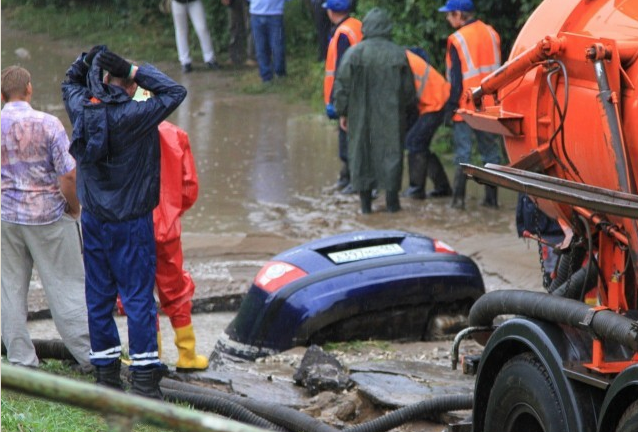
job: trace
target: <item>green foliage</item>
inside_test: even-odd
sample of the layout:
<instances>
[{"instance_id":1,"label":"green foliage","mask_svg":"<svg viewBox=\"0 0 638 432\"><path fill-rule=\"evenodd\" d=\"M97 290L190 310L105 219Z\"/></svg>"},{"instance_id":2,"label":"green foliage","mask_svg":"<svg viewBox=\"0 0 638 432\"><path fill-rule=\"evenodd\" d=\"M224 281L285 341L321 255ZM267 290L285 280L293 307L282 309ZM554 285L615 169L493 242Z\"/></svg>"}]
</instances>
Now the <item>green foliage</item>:
<instances>
[{"instance_id":1,"label":"green foliage","mask_svg":"<svg viewBox=\"0 0 638 432\"><path fill-rule=\"evenodd\" d=\"M389 11L394 21L394 41L399 44L410 46L419 46L425 49L430 55L436 68L442 72L445 68L444 61L447 37L454 31L447 22L444 13L438 12L438 8L444 4L446 0L359 0L356 15L361 20L372 7L381 7ZM542 0L474 0L478 18L493 26L501 36L503 59L507 58L517 35L531 12L540 4Z\"/></svg>"},{"instance_id":2,"label":"green foliage","mask_svg":"<svg viewBox=\"0 0 638 432\"><path fill-rule=\"evenodd\" d=\"M80 39L88 51L93 44L104 43L115 51L140 62L176 61L176 51L172 16L160 13L158 0L2 0L2 11L6 19L18 26L34 32L46 33L52 38ZM240 86L249 93L284 92L290 99L309 101L319 110L323 109L322 95L323 77L322 64L315 61L316 37L309 0L292 0L286 3L285 12L288 76L285 81L264 88L254 70L239 72ZM446 0L358 0L354 16L362 19L371 8L378 6L387 9L394 21L394 38L397 43L408 46L420 46L429 52L434 66L441 72L445 69L444 59L447 37L453 30L438 9ZM507 57L516 36L529 15L542 0L474 0L478 10L478 17L495 27L502 39L503 59ZM227 57L228 33L228 10L219 0L204 1L216 53L222 60ZM192 29L191 45L194 57L199 55L199 45ZM445 146L449 139L444 135L441 140L437 135L433 145Z\"/></svg>"}]
</instances>

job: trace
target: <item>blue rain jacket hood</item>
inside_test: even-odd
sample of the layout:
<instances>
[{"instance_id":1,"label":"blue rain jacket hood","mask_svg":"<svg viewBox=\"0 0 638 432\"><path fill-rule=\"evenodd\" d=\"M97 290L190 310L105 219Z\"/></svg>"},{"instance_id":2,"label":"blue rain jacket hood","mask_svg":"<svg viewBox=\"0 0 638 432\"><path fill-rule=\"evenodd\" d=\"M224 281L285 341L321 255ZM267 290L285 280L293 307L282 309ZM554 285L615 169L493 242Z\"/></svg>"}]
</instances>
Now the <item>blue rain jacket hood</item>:
<instances>
[{"instance_id":1,"label":"blue rain jacket hood","mask_svg":"<svg viewBox=\"0 0 638 432\"><path fill-rule=\"evenodd\" d=\"M170 115L186 97L186 89L150 64L139 66L134 81L140 86L151 91L155 96L143 102L133 101L123 88L102 83L102 70L94 64L90 68L85 65L82 54L70 67L62 87L64 103L73 127L72 143L70 151L77 163L77 195L84 209L102 221L124 221L139 217L153 210L159 201L160 155L158 125Z\"/></svg>"}]
</instances>

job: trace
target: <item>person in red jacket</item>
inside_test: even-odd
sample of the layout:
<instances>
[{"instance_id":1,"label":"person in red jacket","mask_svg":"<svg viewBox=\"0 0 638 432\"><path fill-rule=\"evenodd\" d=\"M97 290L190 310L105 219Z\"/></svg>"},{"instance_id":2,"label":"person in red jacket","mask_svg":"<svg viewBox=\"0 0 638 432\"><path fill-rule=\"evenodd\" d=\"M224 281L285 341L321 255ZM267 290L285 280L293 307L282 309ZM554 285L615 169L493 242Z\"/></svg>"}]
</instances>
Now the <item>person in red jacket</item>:
<instances>
[{"instance_id":1,"label":"person in red jacket","mask_svg":"<svg viewBox=\"0 0 638 432\"><path fill-rule=\"evenodd\" d=\"M198 192L198 182L195 165L187 132L166 120L159 125L161 156L160 202L153 212L154 231L157 257L156 284L161 308L169 318L175 333L175 342L179 356L175 367L179 373L207 369L208 361L206 356L196 354L195 347L196 342L191 317L192 298L195 289L195 285L189 273L183 269L183 257L181 239L181 216L196 203Z\"/></svg>"},{"instance_id":2,"label":"person in red jacket","mask_svg":"<svg viewBox=\"0 0 638 432\"><path fill-rule=\"evenodd\" d=\"M189 273L183 269L183 255L181 241L181 216L195 204L199 189L197 175L188 135L184 130L167 121L163 121L158 127L160 139L161 156L160 167L160 193L159 204L153 211L154 234L156 246L157 265L155 279L161 309L169 318L175 333L175 344L178 350L178 360L175 367L178 372L189 372L207 369L208 361L206 356L196 354L195 347L196 340L191 319L192 298L195 290L195 285ZM149 98L151 93L139 87L133 99L140 101ZM118 309L121 314L125 312L118 297ZM158 344L161 352L161 336L158 328Z\"/></svg>"}]
</instances>

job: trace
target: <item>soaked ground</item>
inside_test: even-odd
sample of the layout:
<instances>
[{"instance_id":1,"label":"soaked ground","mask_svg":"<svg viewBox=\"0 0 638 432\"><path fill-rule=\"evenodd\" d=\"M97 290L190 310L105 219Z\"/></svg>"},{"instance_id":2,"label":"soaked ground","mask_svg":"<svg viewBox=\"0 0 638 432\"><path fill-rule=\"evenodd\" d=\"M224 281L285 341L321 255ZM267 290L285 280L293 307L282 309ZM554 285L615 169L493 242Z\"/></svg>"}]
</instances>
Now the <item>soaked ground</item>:
<instances>
[{"instance_id":1,"label":"soaked ground","mask_svg":"<svg viewBox=\"0 0 638 432\"><path fill-rule=\"evenodd\" d=\"M183 219L186 266L197 283L197 299L245 293L259 268L272 256L288 248L312 239L355 230L376 229L398 229L416 232L443 240L461 253L472 257L481 269L487 290L508 289L540 289L540 271L535 244L526 244L516 236L514 223L515 195L506 191L500 193L501 208L497 210L481 208L482 187L472 182L468 183L467 210L450 210L447 199L414 201L402 198L403 211L396 214L385 213L383 197L375 201L372 215L360 216L358 197L339 194L333 187L339 168L336 125L304 104L289 104L275 93L247 94L238 91L234 71L211 72L197 69L191 74L182 76L177 62L157 65L190 90L187 99L169 119L189 132L200 180L200 197ZM11 29L2 22L2 67L18 63L32 71L34 89L33 106L59 116L70 134L70 127L60 96L60 85L66 69L81 50L88 50L90 46L72 46L65 42L53 42L45 36L31 35ZM208 356L220 333L232 317L232 313L195 315L194 319L199 350ZM450 349L449 342L411 346L410 351L402 344L391 345L391 351L411 352L415 361L433 360ZM172 343L173 335L167 320L162 317L165 362L173 365L177 354ZM29 323L34 338L54 337L48 319ZM36 280L31 298L33 310L46 308ZM117 318L125 341L125 318Z\"/></svg>"}]
</instances>

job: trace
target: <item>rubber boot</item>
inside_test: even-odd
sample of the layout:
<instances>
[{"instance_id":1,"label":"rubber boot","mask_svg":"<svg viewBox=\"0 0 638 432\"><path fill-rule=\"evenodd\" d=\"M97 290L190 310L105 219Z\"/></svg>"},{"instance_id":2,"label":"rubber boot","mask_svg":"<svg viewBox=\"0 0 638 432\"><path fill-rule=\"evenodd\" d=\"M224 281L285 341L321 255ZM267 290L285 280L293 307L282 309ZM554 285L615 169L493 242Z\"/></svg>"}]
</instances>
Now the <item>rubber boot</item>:
<instances>
[{"instance_id":1,"label":"rubber boot","mask_svg":"<svg viewBox=\"0 0 638 432\"><path fill-rule=\"evenodd\" d=\"M341 191L343 189L350 183L350 178L348 166L346 162L342 162L342 167L340 171L338 180L336 185L337 189Z\"/></svg>"},{"instance_id":2,"label":"rubber boot","mask_svg":"<svg viewBox=\"0 0 638 432\"><path fill-rule=\"evenodd\" d=\"M122 360L118 359L109 365L105 366L96 366L94 373L96 380L96 384L106 386L115 389L119 390L123 390L123 384L120 375L121 365L121 361Z\"/></svg>"},{"instance_id":3,"label":"rubber boot","mask_svg":"<svg viewBox=\"0 0 638 432\"><path fill-rule=\"evenodd\" d=\"M461 166L458 166L455 173L454 181L453 196L451 204L452 208L464 209L465 207L466 177L463 171Z\"/></svg>"},{"instance_id":4,"label":"rubber boot","mask_svg":"<svg viewBox=\"0 0 638 432\"><path fill-rule=\"evenodd\" d=\"M446 173L439 158L435 154L431 154L428 158L427 171L429 178L434 182L434 189L425 195L429 198L435 198L452 196L452 190Z\"/></svg>"},{"instance_id":5,"label":"rubber boot","mask_svg":"<svg viewBox=\"0 0 638 432\"><path fill-rule=\"evenodd\" d=\"M398 191L390 190L386 190L386 208L388 212L393 213L397 212L401 210L401 208Z\"/></svg>"},{"instance_id":6,"label":"rubber boot","mask_svg":"<svg viewBox=\"0 0 638 432\"><path fill-rule=\"evenodd\" d=\"M496 186L485 184L485 197L482 205L486 207L494 208L498 208L498 190Z\"/></svg>"},{"instance_id":7,"label":"rubber boot","mask_svg":"<svg viewBox=\"0 0 638 432\"><path fill-rule=\"evenodd\" d=\"M154 399L163 400L163 396L159 384L161 380L168 372L166 365L160 365L162 366L150 369L136 370L131 371L130 381L131 383L131 388L130 393L136 395Z\"/></svg>"},{"instance_id":8,"label":"rubber boot","mask_svg":"<svg viewBox=\"0 0 638 432\"><path fill-rule=\"evenodd\" d=\"M428 160L429 159L425 153L421 152L417 153L408 153L409 188L404 192L403 196L415 199L422 200L426 198L425 189L425 183L427 174Z\"/></svg>"},{"instance_id":9,"label":"rubber boot","mask_svg":"<svg viewBox=\"0 0 638 432\"><path fill-rule=\"evenodd\" d=\"M370 214L372 211L372 192L371 190L367 190L365 191L361 191L359 194L360 197L361 211L362 214Z\"/></svg>"},{"instance_id":10,"label":"rubber boot","mask_svg":"<svg viewBox=\"0 0 638 432\"><path fill-rule=\"evenodd\" d=\"M205 370L208 366L208 360L205 356L196 354L195 349L195 342L196 342L192 324L190 324L184 327L175 328L175 344L178 350L178 359L176 365L176 372L189 372Z\"/></svg>"}]
</instances>

